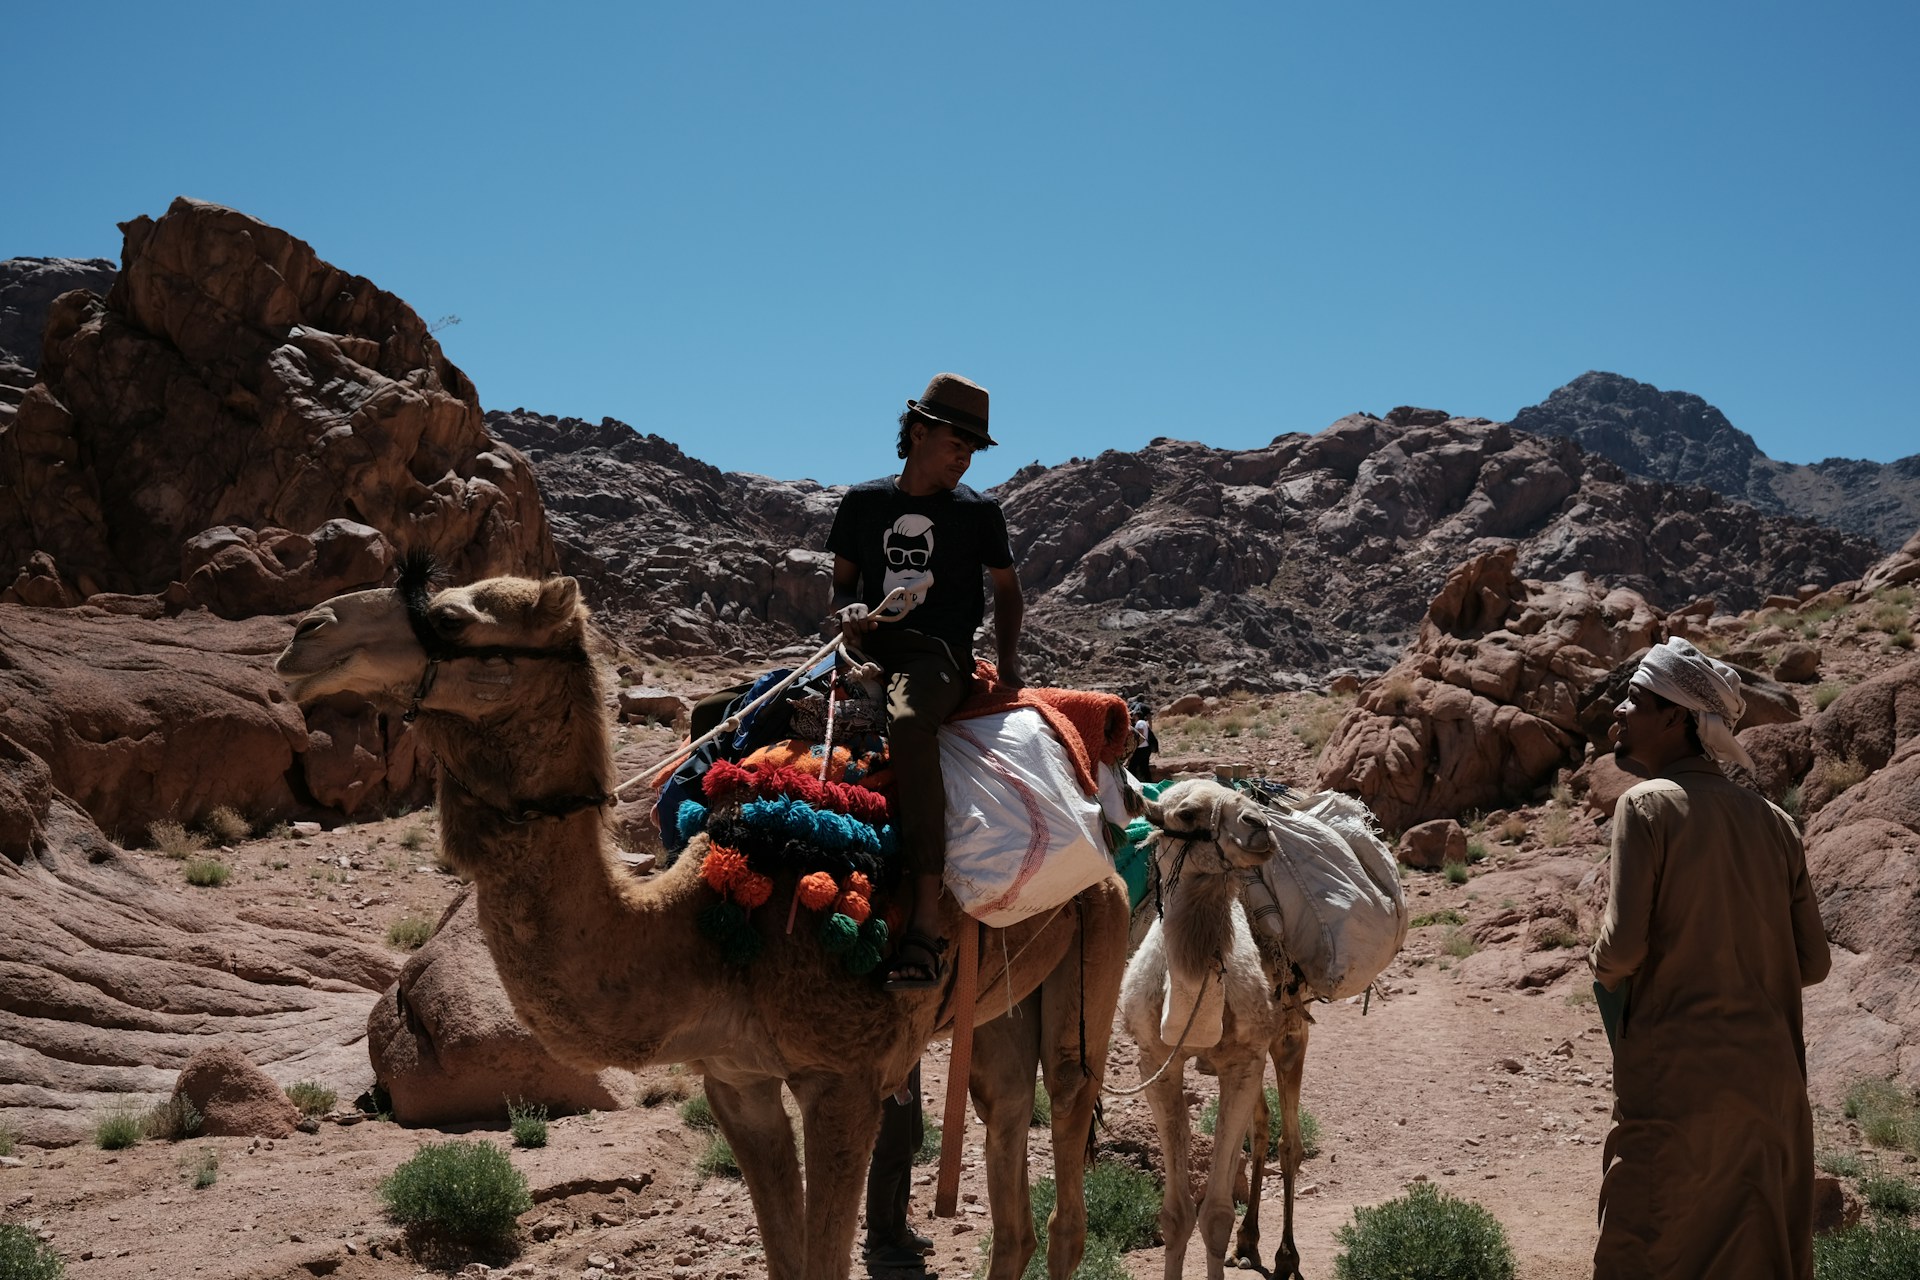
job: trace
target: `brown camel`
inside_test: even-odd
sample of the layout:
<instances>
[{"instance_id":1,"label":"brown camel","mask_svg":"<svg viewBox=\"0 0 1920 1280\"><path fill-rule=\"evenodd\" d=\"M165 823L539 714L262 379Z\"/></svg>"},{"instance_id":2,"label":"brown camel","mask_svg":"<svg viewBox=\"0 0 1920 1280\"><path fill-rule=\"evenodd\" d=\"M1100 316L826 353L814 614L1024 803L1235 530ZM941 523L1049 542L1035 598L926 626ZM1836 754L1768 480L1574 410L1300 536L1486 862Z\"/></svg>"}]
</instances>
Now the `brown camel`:
<instances>
[{"instance_id":1,"label":"brown camel","mask_svg":"<svg viewBox=\"0 0 1920 1280\"><path fill-rule=\"evenodd\" d=\"M716 898L699 878L704 836L666 873L642 881L620 864L608 827L606 798L614 784L603 679L589 651L596 644L575 580L497 578L429 595L424 586L346 593L305 615L275 667L300 702L347 690L411 710L417 732L441 763L438 798L443 852L475 884L481 929L518 1015L552 1054L586 1069L684 1061L702 1071L715 1116L740 1165L755 1208L773 1280L843 1280L849 1273L860 1194L884 1096L897 1088L949 1017L951 989L892 994L851 976L803 930L786 936L764 911L767 944L750 966L728 967L697 930L697 915ZM1037 1246L1027 1186L1026 1143L1036 1065L1053 1100L1053 1140L1060 1195L1049 1229L1048 1274L1065 1280L1084 1254L1083 1166L1125 957L1127 894L1112 876L1057 911L1005 931L989 931L980 964L972 1098L985 1123L994 1280L1018 1277ZM804 1141L804 1178L780 1092L783 1083L799 1103ZM971 937L971 927L948 898L947 937Z\"/></svg>"},{"instance_id":2,"label":"brown camel","mask_svg":"<svg viewBox=\"0 0 1920 1280\"><path fill-rule=\"evenodd\" d=\"M1254 1154L1247 1209L1234 1247L1242 1264L1260 1268L1258 1215L1270 1120L1262 1086L1267 1059L1274 1063L1282 1115L1283 1234L1271 1274L1275 1280L1298 1280L1300 1258L1293 1236L1294 1187L1303 1153L1299 1100L1311 1016L1293 983L1290 962L1257 941L1240 898L1242 873L1274 857L1277 845L1253 800L1210 780L1177 783L1145 806L1148 820L1161 830L1153 851L1165 909L1127 966L1121 1001L1121 1019L1141 1050L1141 1070L1160 1073L1145 1089L1162 1145L1166 1176L1160 1220L1167 1280L1178 1280L1197 1217L1210 1280L1222 1280L1234 1214L1233 1191L1242 1144L1249 1140ZM1197 1212L1188 1194L1190 1133L1183 1078L1186 1059L1203 1053L1219 1081L1219 1109L1207 1189ZM1192 1034L1203 1013L1195 1004L1209 986L1217 1038Z\"/></svg>"}]
</instances>

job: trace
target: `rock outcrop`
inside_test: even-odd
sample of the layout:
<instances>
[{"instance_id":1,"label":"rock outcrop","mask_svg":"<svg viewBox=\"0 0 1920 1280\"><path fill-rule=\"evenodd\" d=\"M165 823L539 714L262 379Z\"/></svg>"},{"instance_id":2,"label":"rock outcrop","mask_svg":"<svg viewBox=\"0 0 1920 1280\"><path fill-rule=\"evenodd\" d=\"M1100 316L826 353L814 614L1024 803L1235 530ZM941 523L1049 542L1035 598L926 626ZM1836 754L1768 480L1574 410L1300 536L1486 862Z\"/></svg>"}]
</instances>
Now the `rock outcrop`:
<instances>
[{"instance_id":1,"label":"rock outcrop","mask_svg":"<svg viewBox=\"0 0 1920 1280\"><path fill-rule=\"evenodd\" d=\"M523 458L487 435L474 387L441 351L424 322L398 298L321 260L305 242L236 211L182 198L157 220L141 217L124 224L123 266L106 296L67 292L50 307L38 375L0 438L0 583L56 577L72 595L164 592L178 580L177 604L205 603L232 617L302 608L343 586L377 584L396 551L427 549L459 577L550 571L556 562L533 476ZM374 529L385 548L334 523ZM24 599L21 587L6 587L0 599Z\"/></svg>"},{"instance_id":2,"label":"rock outcrop","mask_svg":"<svg viewBox=\"0 0 1920 1280\"><path fill-rule=\"evenodd\" d=\"M198 1050L180 1073L172 1096L186 1100L200 1116L199 1133L208 1136L251 1136L276 1139L291 1136L301 1115L281 1086L237 1048L223 1043Z\"/></svg>"},{"instance_id":3,"label":"rock outcrop","mask_svg":"<svg viewBox=\"0 0 1920 1280\"><path fill-rule=\"evenodd\" d=\"M1586 450L1609 459L1630 475L1680 485L1700 485L1768 512L1798 515L1865 537L1888 549L1898 546L1920 526L1920 453L1887 463L1835 458L1809 465L1780 462L1762 453L1752 438L1701 397L1684 392L1667 392L1616 374L1591 371L1552 393L1545 402L1521 410L1510 423L1515 429L1577 440Z\"/></svg>"},{"instance_id":4,"label":"rock outcrop","mask_svg":"<svg viewBox=\"0 0 1920 1280\"><path fill-rule=\"evenodd\" d=\"M405 1124L431 1125L507 1117L508 1102L541 1104L553 1110L619 1109L631 1103L635 1088L631 1074L614 1068L591 1074L554 1059L517 1019L480 930L475 899L469 888L449 905L430 940L411 959L368 1016L368 1048L378 1082L387 1090L395 1118Z\"/></svg>"},{"instance_id":5,"label":"rock outcrop","mask_svg":"<svg viewBox=\"0 0 1920 1280\"><path fill-rule=\"evenodd\" d=\"M1550 584L1521 578L1517 572L1518 550L1511 546L1476 557L1456 569L1433 601L1408 654L1383 677L1369 684L1331 737L1317 767L1316 785L1357 794L1391 831L1525 798L1578 758L1588 739L1580 718L1586 690L1605 679L1629 655L1662 638L1663 616L1641 596L1623 588L1607 589L1577 575Z\"/></svg>"},{"instance_id":6,"label":"rock outcrop","mask_svg":"<svg viewBox=\"0 0 1920 1280\"><path fill-rule=\"evenodd\" d=\"M390 953L350 940L317 915L293 909L255 908L238 918L208 909L188 889L162 887L63 796L43 790L30 816L39 833L30 850L0 857L0 1101L10 1128L29 1142L58 1145L83 1139L101 1111L118 1100L144 1108L168 1098L180 1072L200 1049L221 1043L239 1051L283 1085L312 1078L351 1098L372 1083L363 1035L368 1013L399 967ZM0 780L10 772L0 759Z\"/></svg>"},{"instance_id":7,"label":"rock outcrop","mask_svg":"<svg viewBox=\"0 0 1920 1280\"><path fill-rule=\"evenodd\" d=\"M109 291L117 269L110 260L24 257L0 261L0 365L11 365L29 375L40 365L45 321L56 297L74 290L88 290L100 295Z\"/></svg>"}]
</instances>

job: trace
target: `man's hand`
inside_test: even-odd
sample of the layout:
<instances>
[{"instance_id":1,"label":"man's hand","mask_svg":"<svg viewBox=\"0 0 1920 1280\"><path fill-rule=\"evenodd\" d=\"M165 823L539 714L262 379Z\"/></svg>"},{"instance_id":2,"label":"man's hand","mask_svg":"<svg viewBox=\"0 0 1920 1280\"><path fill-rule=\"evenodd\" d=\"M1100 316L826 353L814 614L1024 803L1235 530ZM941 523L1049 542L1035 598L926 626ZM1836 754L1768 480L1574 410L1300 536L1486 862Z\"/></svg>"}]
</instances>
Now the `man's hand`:
<instances>
[{"instance_id":1,"label":"man's hand","mask_svg":"<svg viewBox=\"0 0 1920 1280\"><path fill-rule=\"evenodd\" d=\"M829 617L827 628L830 632L837 629L840 637L850 643L857 642L860 637L877 629L881 622L864 603L855 603L844 606Z\"/></svg>"}]
</instances>

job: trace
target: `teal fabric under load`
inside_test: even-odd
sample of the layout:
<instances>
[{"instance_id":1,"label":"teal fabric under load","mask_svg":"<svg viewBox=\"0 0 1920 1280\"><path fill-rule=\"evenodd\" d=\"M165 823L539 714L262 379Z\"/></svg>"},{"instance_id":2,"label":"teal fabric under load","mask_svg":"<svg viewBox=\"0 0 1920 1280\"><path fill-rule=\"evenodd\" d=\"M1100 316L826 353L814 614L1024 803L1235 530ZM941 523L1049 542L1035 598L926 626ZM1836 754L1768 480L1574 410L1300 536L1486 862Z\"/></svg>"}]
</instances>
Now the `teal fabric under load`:
<instances>
[{"instance_id":1,"label":"teal fabric under load","mask_svg":"<svg viewBox=\"0 0 1920 1280\"><path fill-rule=\"evenodd\" d=\"M1145 845L1155 829L1143 818L1134 818L1120 834L1114 853L1115 865L1126 884L1129 895L1130 907L1138 907L1148 893L1150 882L1149 861ZM1172 779L1146 784L1141 788L1149 798L1156 799L1172 784Z\"/></svg>"}]
</instances>

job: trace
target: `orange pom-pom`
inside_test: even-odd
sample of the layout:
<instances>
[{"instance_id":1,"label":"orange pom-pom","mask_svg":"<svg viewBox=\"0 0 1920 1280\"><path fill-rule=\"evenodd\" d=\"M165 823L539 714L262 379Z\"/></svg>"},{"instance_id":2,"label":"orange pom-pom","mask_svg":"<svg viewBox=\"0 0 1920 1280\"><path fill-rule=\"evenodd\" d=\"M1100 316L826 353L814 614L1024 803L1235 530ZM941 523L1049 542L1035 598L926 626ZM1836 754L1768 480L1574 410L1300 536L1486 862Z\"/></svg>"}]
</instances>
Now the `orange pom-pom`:
<instances>
[{"instance_id":1,"label":"orange pom-pom","mask_svg":"<svg viewBox=\"0 0 1920 1280\"><path fill-rule=\"evenodd\" d=\"M765 904L771 897L773 886L771 879L766 875L747 870L732 883L732 898L742 906L750 910Z\"/></svg>"},{"instance_id":2,"label":"orange pom-pom","mask_svg":"<svg viewBox=\"0 0 1920 1280\"><path fill-rule=\"evenodd\" d=\"M870 899L872 895L872 886L869 879L864 873L856 871L850 874L847 883L848 892Z\"/></svg>"},{"instance_id":3,"label":"orange pom-pom","mask_svg":"<svg viewBox=\"0 0 1920 1280\"><path fill-rule=\"evenodd\" d=\"M735 850L719 846L709 848L702 865L701 874L706 883L716 891L725 894L745 876L750 874L745 858Z\"/></svg>"},{"instance_id":4,"label":"orange pom-pom","mask_svg":"<svg viewBox=\"0 0 1920 1280\"><path fill-rule=\"evenodd\" d=\"M799 882L798 891L800 901L810 909L818 910L829 906L839 894L839 889L832 876L825 872L814 872L803 877Z\"/></svg>"},{"instance_id":5,"label":"orange pom-pom","mask_svg":"<svg viewBox=\"0 0 1920 1280\"><path fill-rule=\"evenodd\" d=\"M857 923L863 924L871 913L870 901L863 895L849 891L841 895L836 904L836 911L849 917Z\"/></svg>"}]
</instances>

